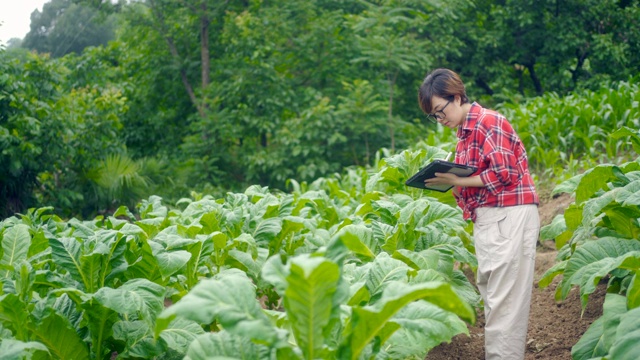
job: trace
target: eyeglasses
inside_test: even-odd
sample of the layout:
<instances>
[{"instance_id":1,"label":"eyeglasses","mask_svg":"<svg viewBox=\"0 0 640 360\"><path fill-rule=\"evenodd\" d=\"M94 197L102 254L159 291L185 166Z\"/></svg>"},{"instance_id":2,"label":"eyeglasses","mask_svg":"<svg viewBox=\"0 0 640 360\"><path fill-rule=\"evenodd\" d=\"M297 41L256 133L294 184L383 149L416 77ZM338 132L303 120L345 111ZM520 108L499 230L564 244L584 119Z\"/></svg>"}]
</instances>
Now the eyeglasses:
<instances>
[{"instance_id":1,"label":"eyeglasses","mask_svg":"<svg viewBox=\"0 0 640 360\"><path fill-rule=\"evenodd\" d=\"M437 123L439 119L440 121L446 118L446 114L444 113L444 109L448 106L451 101L450 99L440 110L438 110L432 114L428 114L427 116L427 120L432 123Z\"/></svg>"}]
</instances>

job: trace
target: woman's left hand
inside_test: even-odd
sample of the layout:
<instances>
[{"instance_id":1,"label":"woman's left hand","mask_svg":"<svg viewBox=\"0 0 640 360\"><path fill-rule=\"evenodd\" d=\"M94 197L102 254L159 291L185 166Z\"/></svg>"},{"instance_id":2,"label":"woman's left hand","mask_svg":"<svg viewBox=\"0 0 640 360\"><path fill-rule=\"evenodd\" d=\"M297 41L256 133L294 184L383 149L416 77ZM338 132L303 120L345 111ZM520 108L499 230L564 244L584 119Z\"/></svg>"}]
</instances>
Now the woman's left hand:
<instances>
[{"instance_id":1,"label":"woman's left hand","mask_svg":"<svg viewBox=\"0 0 640 360\"><path fill-rule=\"evenodd\" d=\"M425 180L425 185L447 185L460 186L460 177L452 173L435 173L435 177Z\"/></svg>"}]
</instances>

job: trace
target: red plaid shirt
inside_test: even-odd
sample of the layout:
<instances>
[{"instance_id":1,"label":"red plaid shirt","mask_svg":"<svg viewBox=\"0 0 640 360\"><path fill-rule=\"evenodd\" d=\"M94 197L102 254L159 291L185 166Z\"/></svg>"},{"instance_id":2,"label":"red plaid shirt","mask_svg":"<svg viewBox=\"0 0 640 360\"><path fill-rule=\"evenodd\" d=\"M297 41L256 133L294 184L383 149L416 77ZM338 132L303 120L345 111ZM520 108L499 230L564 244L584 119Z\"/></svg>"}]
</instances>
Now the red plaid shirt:
<instances>
[{"instance_id":1,"label":"red plaid shirt","mask_svg":"<svg viewBox=\"0 0 640 360\"><path fill-rule=\"evenodd\" d=\"M462 208L464 219L476 220L475 209L479 207L502 207L529 204L539 204L539 199L532 179L528 169L528 162L525 149L520 139L506 118L497 112L484 108L474 101L463 125L459 127L457 132L458 142L456 148L455 162L477 167L478 171L471 176L479 175L485 187L458 187L459 195L455 197L458 205Z\"/></svg>"}]
</instances>

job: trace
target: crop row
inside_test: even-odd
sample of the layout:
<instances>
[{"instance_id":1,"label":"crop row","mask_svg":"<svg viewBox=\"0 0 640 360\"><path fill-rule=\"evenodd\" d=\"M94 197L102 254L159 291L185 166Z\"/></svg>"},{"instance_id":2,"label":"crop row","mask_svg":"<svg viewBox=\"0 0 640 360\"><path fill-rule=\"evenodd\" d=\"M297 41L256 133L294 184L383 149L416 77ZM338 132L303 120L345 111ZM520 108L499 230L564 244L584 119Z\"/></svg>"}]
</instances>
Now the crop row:
<instances>
[{"instance_id":1,"label":"crop row","mask_svg":"<svg viewBox=\"0 0 640 360\"><path fill-rule=\"evenodd\" d=\"M575 200L568 208L540 231L543 239L554 239L559 250L557 263L545 273L539 283L541 287L549 286L556 276L563 276L556 290L556 299L560 301L565 299L573 286L579 287L583 310L587 305L589 297L601 281L607 281L607 293L603 307L603 315L595 321L572 349L573 360L602 359L635 359L640 352L640 266L640 157L632 161L617 165L611 163L598 165L558 185L554 190L554 194L565 193L571 194ZM624 127L611 134L612 140L623 139L640 155L640 131Z\"/></svg>"},{"instance_id":2,"label":"crop row","mask_svg":"<svg viewBox=\"0 0 640 360\"><path fill-rule=\"evenodd\" d=\"M274 193L265 188L251 185L244 193L229 193L222 199L196 194L170 209L155 195L140 203L135 214L123 206L110 215L83 221L72 219L65 221L51 214L51 208L38 208L0 222L0 279L3 288L0 297L0 352L12 359L31 358L98 359L158 358L212 359L217 357L257 359L403 358L424 357L430 349L460 333L468 333L466 322L473 323L480 298L461 269L477 267L467 228L458 209L436 199L437 193L406 191L403 180L430 159L444 155L440 149L425 146L380 160L376 169L368 173L361 168L348 169L342 174L308 183L291 183L295 190L290 193Z\"/></svg>"}]
</instances>

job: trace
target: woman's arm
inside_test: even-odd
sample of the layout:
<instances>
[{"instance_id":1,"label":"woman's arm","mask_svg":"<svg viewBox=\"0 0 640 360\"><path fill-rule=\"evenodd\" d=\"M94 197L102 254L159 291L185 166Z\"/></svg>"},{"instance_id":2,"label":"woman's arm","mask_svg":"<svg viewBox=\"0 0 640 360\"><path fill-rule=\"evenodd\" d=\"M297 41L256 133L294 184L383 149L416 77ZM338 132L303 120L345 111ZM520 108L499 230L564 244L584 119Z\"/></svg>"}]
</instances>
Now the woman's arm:
<instances>
[{"instance_id":1,"label":"woman's arm","mask_svg":"<svg viewBox=\"0 0 640 360\"><path fill-rule=\"evenodd\" d=\"M435 173L436 177L425 180L425 185L450 185L464 187L483 187L485 186L481 179L480 175L473 176L469 177L460 177L454 174L450 173Z\"/></svg>"}]
</instances>

